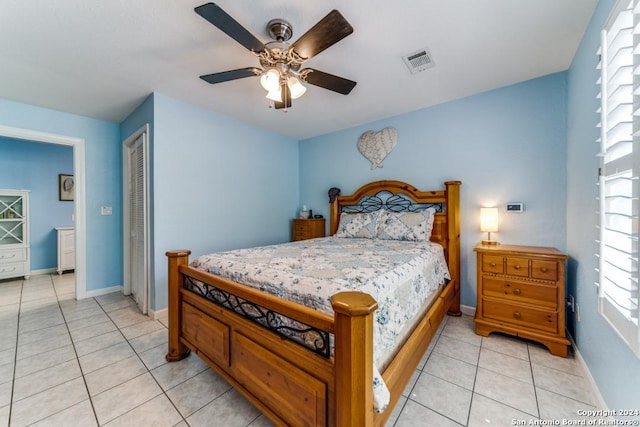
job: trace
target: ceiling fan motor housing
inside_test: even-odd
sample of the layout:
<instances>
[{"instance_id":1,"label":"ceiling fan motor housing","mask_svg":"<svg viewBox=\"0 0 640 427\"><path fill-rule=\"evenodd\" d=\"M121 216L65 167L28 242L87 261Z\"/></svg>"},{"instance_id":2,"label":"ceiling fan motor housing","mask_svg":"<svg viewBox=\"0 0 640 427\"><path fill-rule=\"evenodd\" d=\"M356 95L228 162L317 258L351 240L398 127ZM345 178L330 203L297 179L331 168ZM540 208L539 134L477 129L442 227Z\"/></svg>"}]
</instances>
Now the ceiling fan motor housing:
<instances>
[{"instance_id":1,"label":"ceiling fan motor housing","mask_svg":"<svg viewBox=\"0 0 640 427\"><path fill-rule=\"evenodd\" d=\"M292 25L287 21L283 19L274 19L269 21L267 25L267 29L268 33L272 39L279 41L287 41L291 39L292 35Z\"/></svg>"}]
</instances>

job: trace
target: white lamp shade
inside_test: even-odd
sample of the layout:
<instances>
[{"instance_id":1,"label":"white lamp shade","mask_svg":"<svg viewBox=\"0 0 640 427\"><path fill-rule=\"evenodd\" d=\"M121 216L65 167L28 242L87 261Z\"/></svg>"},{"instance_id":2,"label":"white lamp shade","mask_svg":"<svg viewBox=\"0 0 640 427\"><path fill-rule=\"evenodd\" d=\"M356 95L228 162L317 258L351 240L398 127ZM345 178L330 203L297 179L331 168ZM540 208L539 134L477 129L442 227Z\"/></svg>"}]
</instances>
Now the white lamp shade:
<instances>
[{"instance_id":1,"label":"white lamp shade","mask_svg":"<svg viewBox=\"0 0 640 427\"><path fill-rule=\"evenodd\" d=\"M486 208L480 208L480 231L485 232L498 232L498 208L494 207L488 207Z\"/></svg>"},{"instance_id":2,"label":"white lamp shade","mask_svg":"<svg viewBox=\"0 0 640 427\"><path fill-rule=\"evenodd\" d=\"M273 90L271 90L267 93L266 98L276 102L282 102L282 98L281 91L279 87L277 87Z\"/></svg>"},{"instance_id":3,"label":"white lamp shade","mask_svg":"<svg viewBox=\"0 0 640 427\"><path fill-rule=\"evenodd\" d=\"M264 89L270 92L279 89L280 83L280 75L278 71L272 68L265 73L261 75L260 82Z\"/></svg>"},{"instance_id":4,"label":"white lamp shade","mask_svg":"<svg viewBox=\"0 0 640 427\"><path fill-rule=\"evenodd\" d=\"M290 76L287 81L291 94L291 99L297 99L301 97L306 92L307 88L303 85L301 83L295 76Z\"/></svg>"}]
</instances>

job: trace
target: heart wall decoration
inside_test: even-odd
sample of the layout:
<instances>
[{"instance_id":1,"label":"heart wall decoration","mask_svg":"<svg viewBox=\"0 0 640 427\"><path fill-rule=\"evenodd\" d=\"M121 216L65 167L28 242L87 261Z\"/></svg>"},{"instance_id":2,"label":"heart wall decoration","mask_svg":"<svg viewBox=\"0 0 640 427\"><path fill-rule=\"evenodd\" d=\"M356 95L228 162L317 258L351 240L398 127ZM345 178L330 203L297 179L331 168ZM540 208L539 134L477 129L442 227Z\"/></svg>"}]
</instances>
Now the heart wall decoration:
<instances>
[{"instance_id":1,"label":"heart wall decoration","mask_svg":"<svg viewBox=\"0 0 640 427\"><path fill-rule=\"evenodd\" d=\"M363 156L371 162L371 170L383 167L382 162L385 157L393 150L397 142L397 130L393 127L387 127L377 132L370 130L365 132L359 137L357 145L358 149Z\"/></svg>"}]
</instances>

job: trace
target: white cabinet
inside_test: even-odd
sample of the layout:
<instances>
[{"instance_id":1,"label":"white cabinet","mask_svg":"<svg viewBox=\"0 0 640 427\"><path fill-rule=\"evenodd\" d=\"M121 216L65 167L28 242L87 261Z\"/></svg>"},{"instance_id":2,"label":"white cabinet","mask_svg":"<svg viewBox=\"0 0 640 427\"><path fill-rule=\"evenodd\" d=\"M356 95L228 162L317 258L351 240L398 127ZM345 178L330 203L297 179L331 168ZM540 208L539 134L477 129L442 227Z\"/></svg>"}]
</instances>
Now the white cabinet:
<instances>
[{"instance_id":1,"label":"white cabinet","mask_svg":"<svg viewBox=\"0 0 640 427\"><path fill-rule=\"evenodd\" d=\"M30 274L29 218L29 191L23 190L0 190L0 279L24 276L25 280L29 278Z\"/></svg>"},{"instance_id":2,"label":"white cabinet","mask_svg":"<svg viewBox=\"0 0 640 427\"><path fill-rule=\"evenodd\" d=\"M75 270L75 231L73 227L61 227L57 228L57 243L58 263L57 270L58 274L62 274L63 271L71 270Z\"/></svg>"}]
</instances>

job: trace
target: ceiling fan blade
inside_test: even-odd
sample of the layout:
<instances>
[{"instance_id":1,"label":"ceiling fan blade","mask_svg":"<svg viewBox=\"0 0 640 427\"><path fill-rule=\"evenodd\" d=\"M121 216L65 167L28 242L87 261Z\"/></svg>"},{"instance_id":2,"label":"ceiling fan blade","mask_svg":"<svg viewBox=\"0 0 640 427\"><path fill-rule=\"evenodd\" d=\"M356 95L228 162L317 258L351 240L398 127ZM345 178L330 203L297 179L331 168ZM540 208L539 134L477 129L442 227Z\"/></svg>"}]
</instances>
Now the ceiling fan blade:
<instances>
[{"instance_id":1,"label":"ceiling fan blade","mask_svg":"<svg viewBox=\"0 0 640 427\"><path fill-rule=\"evenodd\" d=\"M257 68L253 67L248 67L250 68L245 68L216 73L200 76L201 79L211 84L213 84L249 77L256 76L261 74L261 70Z\"/></svg>"},{"instance_id":2,"label":"ceiling fan blade","mask_svg":"<svg viewBox=\"0 0 640 427\"><path fill-rule=\"evenodd\" d=\"M253 35L233 18L217 5L214 3L208 3L194 8L195 12L242 45L246 48L257 53L264 51L264 44Z\"/></svg>"},{"instance_id":3,"label":"ceiling fan blade","mask_svg":"<svg viewBox=\"0 0 640 427\"><path fill-rule=\"evenodd\" d=\"M275 101L274 103L275 109L278 109L289 108L292 106L291 93L289 88L287 84L283 84L281 87L281 91L283 100L282 102Z\"/></svg>"},{"instance_id":4,"label":"ceiling fan blade","mask_svg":"<svg viewBox=\"0 0 640 427\"><path fill-rule=\"evenodd\" d=\"M308 68L301 70L300 74L303 80L312 85L320 87L345 95L349 94L356 85L357 83L354 81L313 69Z\"/></svg>"},{"instance_id":5,"label":"ceiling fan blade","mask_svg":"<svg viewBox=\"0 0 640 427\"><path fill-rule=\"evenodd\" d=\"M337 10L333 10L323 18L304 34L292 45L292 49L305 60L313 57L352 33L354 29Z\"/></svg>"}]
</instances>

